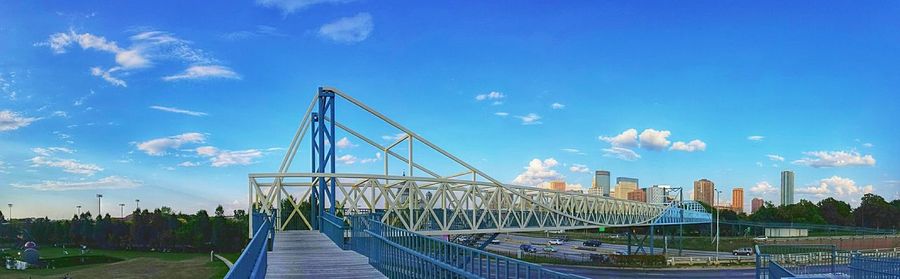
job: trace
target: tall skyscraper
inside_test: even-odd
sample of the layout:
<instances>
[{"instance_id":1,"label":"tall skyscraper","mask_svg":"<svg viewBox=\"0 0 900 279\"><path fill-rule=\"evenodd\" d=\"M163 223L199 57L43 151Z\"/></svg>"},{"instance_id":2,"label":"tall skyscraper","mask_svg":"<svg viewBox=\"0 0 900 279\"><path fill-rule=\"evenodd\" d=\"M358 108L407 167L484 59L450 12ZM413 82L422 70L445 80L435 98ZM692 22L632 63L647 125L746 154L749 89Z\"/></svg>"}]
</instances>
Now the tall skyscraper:
<instances>
[{"instance_id":1,"label":"tall skyscraper","mask_svg":"<svg viewBox=\"0 0 900 279\"><path fill-rule=\"evenodd\" d=\"M737 187L732 190L732 207L735 212L739 213L743 212L743 204L744 192L743 188Z\"/></svg>"},{"instance_id":2,"label":"tall skyscraper","mask_svg":"<svg viewBox=\"0 0 900 279\"><path fill-rule=\"evenodd\" d=\"M786 170L781 172L781 205L788 205L794 203L794 172Z\"/></svg>"},{"instance_id":3,"label":"tall skyscraper","mask_svg":"<svg viewBox=\"0 0 900 279\"><path fill-rule=\"evenodd\" d=\"M616 194L615 198L623 199L627 199L628 195L631 191L637 190L639 187L639 183L637 178L619 177L618 176L615 190L615 194Z\"/></svg>"},{"instance_id":4,"label":"tall skyscraper","mask_svg":"<svg viewBox=\"0 0 900 279\"><path fill-rule=\"evenodd\" d=\"M695 201L701 201L711 206L715 206L714 202L715 200L715 196L714 191L715 187L713 182L709 180L704 178L694 182L694 193L693 193Z\"/></svg>"},{"instance_id":5,"label":"tall skyscraper","mask_svg":"<svg viewBox=\"0 0 900 279\"><path fill-rule=\"evenodd\" d=\"M665 188L664 190L665 185L654 185L646 189L646 202L650 203L654 203L661 204L666 202L665 195Z\"/></svg>"},{"instance_id":6,"label":"tall skyscraper","mask_svg":"<svg viewBox=\"0 0 900 279\"><path fill-rule=\"evenodd\" d=\"M763 207L764 203L764 200L760 198L755 198L751 200L752 205L752 209L751 213L755 213L759 208Z\"/></svg>"},{"instance_id":7,"label":"tall skyscraper","mask_svg":"<svg viewBox=\"0 0 900 279\"><path fill-rule=\"evenodd\" d=\"M561 191L565 191L566 189L566 182L564 181L550 181L549 184L551 190Z\"/></svg>"},{"instance_id":8,"label":"tall skyscraper","mask_svg":"<svg viewBox=\"0 0 900 279\"><path fill-rule=\"evenodd\" d=\"M600 193L604 196L610 196L610 172L602 170L597 170L594 177L593 184L593 188L600 189Z\"/></svg>"}]
</instances>

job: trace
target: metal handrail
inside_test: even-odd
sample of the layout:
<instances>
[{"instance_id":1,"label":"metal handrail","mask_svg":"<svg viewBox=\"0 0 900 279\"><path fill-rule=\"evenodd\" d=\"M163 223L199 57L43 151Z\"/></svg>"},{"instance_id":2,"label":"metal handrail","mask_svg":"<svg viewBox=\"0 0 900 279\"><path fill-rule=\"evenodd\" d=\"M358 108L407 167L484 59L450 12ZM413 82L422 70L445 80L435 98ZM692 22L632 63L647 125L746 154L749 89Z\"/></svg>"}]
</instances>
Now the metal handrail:
<instances>
[{"instance_id":1,"label":"metal handrail","mask_svg":"<svg viewBox=\"0 0 900 279\"><path fill-rule=\"evenodd\" d=\"M265 278L267 266L267 251L269 246L271 234L273 230L272 223L269 217L265 217L263 222L254 234L250 242L224 278L228 279L249 278Z\"/></svg>"}]
</instances>

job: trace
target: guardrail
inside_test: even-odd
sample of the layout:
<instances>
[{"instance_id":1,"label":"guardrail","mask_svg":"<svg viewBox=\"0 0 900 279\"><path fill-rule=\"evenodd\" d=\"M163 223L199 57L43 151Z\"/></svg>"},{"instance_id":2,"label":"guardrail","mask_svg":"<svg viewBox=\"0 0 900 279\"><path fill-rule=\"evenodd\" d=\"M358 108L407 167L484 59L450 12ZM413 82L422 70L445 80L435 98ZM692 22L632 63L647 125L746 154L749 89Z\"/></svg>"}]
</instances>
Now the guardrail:
<instances>
[{"instance_id":1,"label":"guardrail","mask_svg":"<svg viewBox=\"0 0 900 279\"><path fill-rule=\"evenodd\" d=\"M391 278L585 278L580 276L553 271L538 265L498 255L401 229L387 225L366 215L353 215L351 219L352 234L350 248L359 253L368 257L371 264L382 273Z\"/></svg>"},{"instance_id":2,"label":"guardrail","mask_svg":"<svg viewBox=\"0 0 900 279\"><path fill-rule=\"evenodd\" d=\"M766 222L758 222L738 220L721 220L719 223L729 225L738 225L771 228L792 228L829 231L839 231L854 232L872 234L896 234L899 232L894 229L882 229L863 227L840 226L836 225L809 224L799 223L788 223Z\"/></svg>"},{"instance_id":3,"label":"guardrail","mask_svg":"<svg viewBox=\"0 0 900 279\"><path fill-rule=\"evenodd\" d=\"M253 236L250 242L224 278L228 279L261 278L265 278L267 266L267 252L269 248L270 238L273 232L273 228L271 218L261 214L255 214L254 219L264 219L260 224Z\"/></svg>"},{"instance_id":4,"label":"guardrail","mask_svg":"<svg viewBox=\"0 0 900 279\"><path fill-rule=\"evenodd\" d=\"M348 249L345 240L345 231L349 228L341 217L338 217L330 212L324 212L320 217L324 221L321 222L320 231L326 235L330 239L339 247L345 250Z\"/></svg>"},{"instance_id":5,"label":"guardrail","mask_svg":"<svg viewBox=\"0 0 900 279\"><path fill-rule=\"evenodd\" d=\"M688 256L686 257L669 257L666 259L667 265L671 266L682 265L693 265L698 264L707 265L724 264L728 265L735 264L744 264L751 263L755 262L755 256L720 256L717 261L715 256L692 257Z\"/></svg>"}]
</instances>

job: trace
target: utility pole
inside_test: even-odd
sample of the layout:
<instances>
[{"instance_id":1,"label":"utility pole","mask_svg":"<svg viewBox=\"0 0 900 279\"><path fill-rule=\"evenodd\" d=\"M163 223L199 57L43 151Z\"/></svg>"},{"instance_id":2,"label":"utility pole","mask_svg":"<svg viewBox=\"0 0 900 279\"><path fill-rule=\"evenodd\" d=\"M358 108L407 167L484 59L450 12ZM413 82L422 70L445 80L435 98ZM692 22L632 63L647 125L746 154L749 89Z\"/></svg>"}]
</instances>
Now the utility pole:
<instances>
[{"instance_id":1,"label":"utility pole","mask_svg":"<svg viewBox=\"0 0 900 279\"><path fill-rule=\"evenodd\" d=\"M125 219L124 218L124 208L125 204L124 203L120 203L119 206L120 206L120 210L121 218Z\"/></svg>"},{"instance_id":2,"label":"utility pole","mask_svg":"<svg viewBox=\"0 0 900 279\"><path fill-rule=\"evenodd\" d=\"M101 210L102 206L102 200L101 202L103 195L101 194L96 194L96 196L98 199L98 215L96 216L102 216Z\"/></svg>"}]
</instances>

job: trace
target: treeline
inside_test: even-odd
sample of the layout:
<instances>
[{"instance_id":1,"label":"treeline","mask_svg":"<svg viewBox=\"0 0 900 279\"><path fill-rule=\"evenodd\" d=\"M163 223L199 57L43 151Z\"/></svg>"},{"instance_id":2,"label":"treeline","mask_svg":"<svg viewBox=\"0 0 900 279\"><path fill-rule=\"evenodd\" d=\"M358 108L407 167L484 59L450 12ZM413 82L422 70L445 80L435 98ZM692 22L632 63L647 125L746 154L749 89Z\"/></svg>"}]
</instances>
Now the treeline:
<instances>
[{"instance_id":1,"label":"treeline","mask_svg":"<svg viewBox=\"0 0 900 279\"><path fill-rule=\"evenodd\" d=\"M769 202L752 214L738 213L731 210L720 210L720 219L729 220L745 220L761 222L799 223L865 227L880 229L900 229L900 198L888 202L881 196L869 193L863 196L859 207L853 208L847 203L830 197L815 203L806 200L802 200L797 203L784 206L775 206ZM705 204L711 212L716 212Z\"/></svg>"},{"instance_id":2,"label":"treeline","mask_svg":"<svg viewBox=\"0 0 900 279\"><path fill-rule=\"evenodd\" d=\"M244 210L235 210L232 217L226 217L222 206L218 206L212 217L203 209L194 214L173 213L170 208L164 207L151 211L138 209L125 219L114 219L108 215L94 217L88 212L73 216L71 220L51 220L47 218L19 219L0 226L0 243L12 243L19 246L28 241L34 241L43 247L63 245L74 248L85 245L91 248L202 252L211 250L225 252L240 252L247 243L248 216Z\"/></svg>"}]
</instances>

